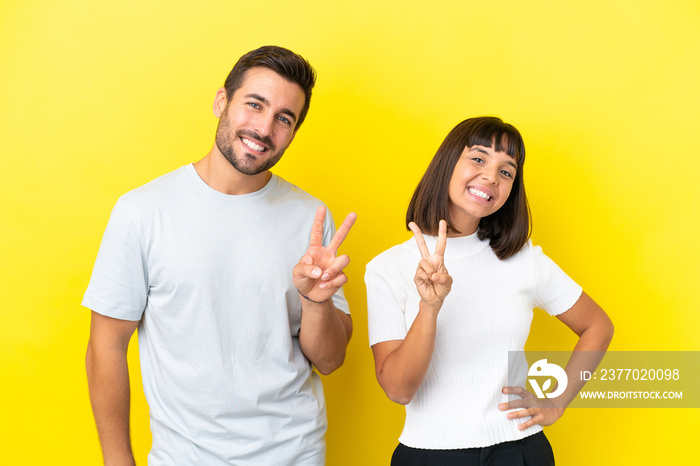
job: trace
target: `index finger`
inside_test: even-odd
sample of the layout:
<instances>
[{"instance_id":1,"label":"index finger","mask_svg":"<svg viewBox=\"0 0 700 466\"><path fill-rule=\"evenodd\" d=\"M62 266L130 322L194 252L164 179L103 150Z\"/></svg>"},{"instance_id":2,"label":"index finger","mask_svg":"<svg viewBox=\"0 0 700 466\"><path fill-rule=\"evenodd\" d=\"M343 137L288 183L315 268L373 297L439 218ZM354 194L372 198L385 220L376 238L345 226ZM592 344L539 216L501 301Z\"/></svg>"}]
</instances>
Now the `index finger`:
<instances>
[{"instance_id":1,"label":"index finger","mask_svg":"<svg viewBox=\"0 0 700 466\"><path fill-rule=\"evenodd\" d=\"M335 234L330 243L328 247L333 253L335 253L347 236L357 217L357 213L352 212L347 215L344 221L338 229Z\"/></svg>"},{"instance_id":2,"label":"index finger","mask_svg":"<svg viewBox=\"0 0 700 466\"><path fill-rule=\"evenodd\" d=\"M447 229L447 225L445 220L439 220L439 227L437 243L436 247L435 254L439 256L444 257L446 247Z\"/></svg>"},{"instance_id":3,"label":"index finger","mask_svg":"<svg viewBox=\"0 0 700 466\"><path fill-rule=\"evenodd\" d=\"M414 234L414 237L418 246L420 252L423 259L427 259L430 255L425 241L423 237L420 229L415 222L410 222L408 226Z\"/></svg>"},{"instance_id":4,"label":"index finger","mask_svg":"<svg viewBox=\"0 0 700 466\"><path fill-rule=\"evenodd\" d=\"M522 399L534 397L534 395L523 387L519 386L507 386L503 388L503 394L515 395L521 397Z\"/></svg>"},{"instance_id":5,"label":"index finger","mask_svg":"<svg viewBox=\"0 0 700 466\"><path fill-rule=\"evenodd\" d=\"M311 230L310 241L310 246L322 246L323 226L324 221L326 213L325 206L319 206L316 212L313 225Z\"/></svg>"}]
</instances>

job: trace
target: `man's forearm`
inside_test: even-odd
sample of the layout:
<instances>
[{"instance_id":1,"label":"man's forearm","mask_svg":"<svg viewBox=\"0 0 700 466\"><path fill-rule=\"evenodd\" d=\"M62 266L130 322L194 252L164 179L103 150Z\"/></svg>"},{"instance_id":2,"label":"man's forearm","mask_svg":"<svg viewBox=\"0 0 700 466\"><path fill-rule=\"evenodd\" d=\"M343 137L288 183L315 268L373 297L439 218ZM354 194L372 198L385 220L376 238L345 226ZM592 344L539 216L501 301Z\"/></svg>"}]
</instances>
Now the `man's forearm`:
<instances>
[{"instance_id":1,"label":"man's forearm","mask_svg":"<svg viewBox=\"0 0 700 466\"><path fill-rule=\"evenodd\" d=\"M302 351L305 355L322 374L328 375L343 364L346 352L346 348L352 333L352 323L350 317L343 312L336 309L333 305L331 300L320 304L308 302L302 302L302 317L299 337Z\"/></svg>"},{"instance_id":2,"label":"man's forearm","mask_svg":"<svg viewBox=\"0 0 700 466\"><path fill-rule=\"evenodd\" d=\"M86 366L91 402L106 465L135 465L131 447L129 429L130 392L128 368L126 356L126 350L101 349L89 342L86 357Z\"/></svg>"}]
</instances>

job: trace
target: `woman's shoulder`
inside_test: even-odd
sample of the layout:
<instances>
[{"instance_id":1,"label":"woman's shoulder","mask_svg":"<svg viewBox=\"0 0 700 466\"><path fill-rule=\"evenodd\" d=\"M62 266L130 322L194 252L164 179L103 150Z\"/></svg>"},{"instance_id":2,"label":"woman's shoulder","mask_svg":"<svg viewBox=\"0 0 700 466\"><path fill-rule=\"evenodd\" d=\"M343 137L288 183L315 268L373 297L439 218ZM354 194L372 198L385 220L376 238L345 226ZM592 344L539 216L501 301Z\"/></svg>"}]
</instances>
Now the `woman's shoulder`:
<instances>
[{"instance_id":1,"label":"woman's shoulder","mask_svg":"<svg viewBox=\"0 0 700 466\"><path fill-rule=\"evenodd\" d=\"M521 261L531 261L533 256L538 254L542 254L542 250L540 246L535 246L533 243L531 238L528 238L524 245L522 246L520 250L504 261L514 261L512 262Z\"/></svg>"},{"instance_id":2,"label":"woman's shoulder","mask_svg":"<svg viewBox=\"0 0 700 466\"><path fill-rule=\"evenodd\" d=\"M421 256L413 238L410 238L409 240L391 247L374 257L366 266L367 270L376 269L374 270L391 269L397 267L402 267L408 262L415 262Z\"/></svg>"},{"instance_id":3,"label":"woman's shoulder","mask_svg":"<svg viewBox=\"0 0 700 466\"><path fill-rule=\"evenodd\" d=\"M559 267L553 259L546 255L540 245L534 245L530 238L519 251L504 262L511 262L518 265L518 267L524 267L528 269L534 278L537 278L548 275L550 270L559 269Z\"/></svg>"}]
</instances>

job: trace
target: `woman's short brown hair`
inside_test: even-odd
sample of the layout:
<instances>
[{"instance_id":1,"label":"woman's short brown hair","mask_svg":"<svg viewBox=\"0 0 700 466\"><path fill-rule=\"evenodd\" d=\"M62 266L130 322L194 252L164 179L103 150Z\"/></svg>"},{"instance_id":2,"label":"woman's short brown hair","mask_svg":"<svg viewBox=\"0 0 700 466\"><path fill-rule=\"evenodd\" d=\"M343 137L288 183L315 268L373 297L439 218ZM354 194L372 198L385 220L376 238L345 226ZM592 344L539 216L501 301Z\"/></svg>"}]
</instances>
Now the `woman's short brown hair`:
<instances>
[{"instance_id":1,"label":"woman's short brown hair","mask_svg":"<svg viewBox=\"0 0 700 466\"><path fill-rule=\"evenodd\" d=\"M406 225L412 221L416 223L422 231L432 235L437 235L439 220L445 219L451 232L460 233L451 221L449 213L449 186L455 167L465 148L480 145L487 147L493 147L495 151L504 151L517 162L517 171L510 194L504 205L496 212L480 220L477 232L480 239L489 239L491 248L500 259L506 259L520 250L530 236L530 213L523 180L523 167L525 160L525 149L522 137L516 128L496 117L478 117L464 120L451 130L439 148L415 190L406 214Z\"/></svg>"}]
</instances>

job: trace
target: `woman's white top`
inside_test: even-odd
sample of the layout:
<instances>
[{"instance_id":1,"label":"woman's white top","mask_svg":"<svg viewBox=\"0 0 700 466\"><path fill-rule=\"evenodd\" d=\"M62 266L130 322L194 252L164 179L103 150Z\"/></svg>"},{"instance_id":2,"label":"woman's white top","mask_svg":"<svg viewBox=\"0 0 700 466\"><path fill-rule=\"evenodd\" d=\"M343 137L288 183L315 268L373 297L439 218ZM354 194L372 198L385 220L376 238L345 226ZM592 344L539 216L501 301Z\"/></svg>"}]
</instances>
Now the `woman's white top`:
<instances>
[{"instance_id":1,"label":"woman's white top","mask_svg":"<svg viewBox=\"0 0 700 466\"><path fill-rule=\"evenodd\" d=\"M555 316L570 309L580 297L583 289L571 279L530 240L519 252L506 260L499 260L486 241L474 235L447 239L445 266L455 282L438 315L435 348L426 377L413 399L406 407L406 419L400 442L410 447L428 449L452 449L482 447L523 438L541 431L541 426L537 425L521 431L516 427L526 419L508 420L505 412L497 409L498 404L509 401L508 395L502 395L502 388L508 385L508 352L524 350L535 306ZM413 280L420 258L418 247L413 238L380 254L367 265L365 279L367 287L370 346L386 341L404 339L417 314L420 298ZM435 250L437 237L424 236L430 252ZM517 375L524 385L525 373Z\"/></svg>"}]
</instances>

